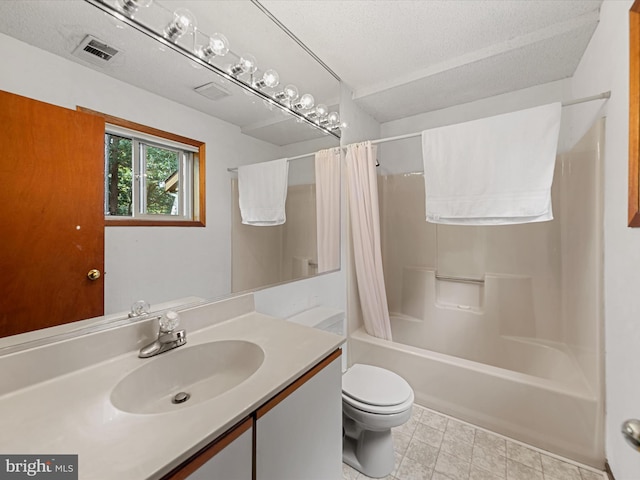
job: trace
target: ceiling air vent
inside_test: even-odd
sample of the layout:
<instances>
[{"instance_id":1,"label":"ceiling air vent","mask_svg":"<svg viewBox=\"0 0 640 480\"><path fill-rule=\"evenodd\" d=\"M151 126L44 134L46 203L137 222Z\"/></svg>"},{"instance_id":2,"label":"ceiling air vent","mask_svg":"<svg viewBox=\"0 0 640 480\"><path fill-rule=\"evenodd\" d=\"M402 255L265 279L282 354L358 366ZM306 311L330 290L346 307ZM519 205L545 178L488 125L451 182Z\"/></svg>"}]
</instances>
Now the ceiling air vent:
<instances>
[{"instance_id":1,"label":"ceiling air vent","mask_svg":"<svg viewBox=\"0 0 640 480\"><path fill-rule=\"evenodd\" d=\"M73 52L74 55L84 60L97 65L103 66L119 53L119 51L96 38L90 35L87 35Z\"/></svg>"},{"instance_id":2,"label":"ceiling air vent","mask_svg":"<svg viewBox=\"0 0 640 480\"><path fill-rule=\"evenodd\" d=\"M210 99L215 101L231 95L230 92L223 87L213 82L211 82L195 88L194 91Z\"/></svg>"}]
</instances>

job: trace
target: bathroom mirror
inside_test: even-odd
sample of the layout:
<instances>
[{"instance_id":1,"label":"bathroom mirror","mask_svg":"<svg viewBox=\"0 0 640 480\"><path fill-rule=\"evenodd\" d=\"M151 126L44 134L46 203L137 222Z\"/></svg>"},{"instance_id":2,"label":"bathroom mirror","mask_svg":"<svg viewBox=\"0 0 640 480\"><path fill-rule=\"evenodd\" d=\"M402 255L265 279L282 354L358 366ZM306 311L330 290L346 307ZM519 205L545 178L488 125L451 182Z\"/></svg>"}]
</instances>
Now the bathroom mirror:
<instances>
[{"instance_id":1,"label":"bathroom mirror","mask_svg":"<svg viewBox=\"0 0 640 480\"><path fill-rule=\"evenodd\" d=\"M629 16L630 41L629 50L629 148L629 187L628 220L628 227L640 227L640 151L639 147L640 141L640 1L636 0L630 9Z\"/></svg>"},{"instance_id":2,"label":"bathroom mirror","mask_svg":"<svg viewBox=\"0 0 640 480\"><path fill-rule=\"evenodd\" d=\"M304 154L339 145L339 139L301 122L208 70L82 0L60 1L8 1L0 2L0 58L12 68L0 73L0 89L71 109L80 106L206 142L207 219L205 228L155 227L106 227L105 232L105 314L120 318L135 300L143 299L154 305L183 298L208 300L232 294L231 247L231 229L233 212L232 183L234 175L226 170L239 165ZM198 19L198 28L208 33L221 32L227 37L234 52L251 52L263 71L266 67L279 70L281 85L296 84L301 93L308 92L334 110L339 103L340 83L251 1L172 1L160 2L168 9L189 8ZM73 54L89 34L119 51L109 65L91 63ZM292 171L295 176L313 178L313 161L298 163ZM309 265L298 269L306 276L314 275L313 258L307 258ZM273 282L296 280L289 275ZM267 287L270 283L250 286L254 289Z\"/></svg>"}]
</instances>

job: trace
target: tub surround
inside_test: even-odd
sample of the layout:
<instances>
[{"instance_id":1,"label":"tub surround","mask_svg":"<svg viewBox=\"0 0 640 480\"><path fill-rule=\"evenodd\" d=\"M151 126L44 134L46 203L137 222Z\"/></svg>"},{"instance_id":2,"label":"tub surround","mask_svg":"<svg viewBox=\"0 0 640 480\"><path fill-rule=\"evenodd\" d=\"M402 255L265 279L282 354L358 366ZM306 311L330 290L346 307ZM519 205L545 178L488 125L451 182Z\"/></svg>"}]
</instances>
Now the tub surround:
<instances>
[{"instance_id":1,"label":"tub surround","mask_svg":"<svg viewBox=\"0 0 640 480\"><path fill-rule=\"evenodd\" d=\"M175 405L175 411L163 414L130 414L117 409L110 400L112 389L129 373L155 359L138 359L138 348L156 334L156 321L148 321L0 356L0 407L3 429L13 434L0 439L0 451L6 454L79 454L79 478L157 479L166 474L242 420L344 343L344 337L306 327L255 312L252 294L181 311L182 323L187 332L187 345L161 355L165 358L182 349L209 342L224 340L242 340L255 343L264 351L264 360L258 371L236 387L207 401Z\"/></svg>"},{"instance_id":2,"label":"tub surround","mask_svg":"<svg viewBox=\"0 0 640 480\"><path fill-rule=\"evenodd\" d=\"M416 402L446 414L601 470L604 464L601 429L601 410L596 396L555 379L544 378L476 362L449 355L371 337L361 328L350 335L349 346L351 361L365 363L387 368L393 365L393 370L407 380L415 392Z\"/></svg>"}]
</instances>

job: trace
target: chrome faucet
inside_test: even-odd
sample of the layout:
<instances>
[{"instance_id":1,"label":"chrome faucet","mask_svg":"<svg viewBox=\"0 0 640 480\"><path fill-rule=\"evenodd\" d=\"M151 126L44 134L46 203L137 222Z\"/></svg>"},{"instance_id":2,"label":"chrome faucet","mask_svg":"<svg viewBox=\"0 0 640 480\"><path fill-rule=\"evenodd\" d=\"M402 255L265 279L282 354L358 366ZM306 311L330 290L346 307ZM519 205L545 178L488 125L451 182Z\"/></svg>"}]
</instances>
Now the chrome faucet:
<instances>
[{"instance_id":1,"label":"chrome faucet","mask_svg":"<svg viewBox=\"0 0 640 480\"><path fill-rule=\"evenodd\" d=\"M186 332L184 329L177 331L174 330L179 324L179 317L177 313L173 311L167 311L159 320L159 330L157 339L152 342L141 349L139 353L139 358L147 358L155 356L167 351L186 344Z\"/></svg>"}]
</instances>

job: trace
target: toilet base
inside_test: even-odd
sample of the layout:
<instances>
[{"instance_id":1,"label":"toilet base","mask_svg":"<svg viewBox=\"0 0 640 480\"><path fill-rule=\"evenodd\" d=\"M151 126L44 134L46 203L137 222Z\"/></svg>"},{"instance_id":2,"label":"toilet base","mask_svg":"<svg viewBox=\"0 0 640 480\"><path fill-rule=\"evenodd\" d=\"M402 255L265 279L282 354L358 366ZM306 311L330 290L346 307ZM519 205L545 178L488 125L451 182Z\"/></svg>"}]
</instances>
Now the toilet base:
<instances>
[{"instance_id":1,"label":"toilet base","mask_svg":"<svg viewBox=\"0 0 640 480\"><path fill-rule=\"evenodd\" d=\"M393 441L390 428L380 431L365 430L358 428L357 437L346 435L343 440L343 462L360 472L371 478L382 478L387 476L393 472L395 464L393 445Z\"/></svg>"}]
</instances>

